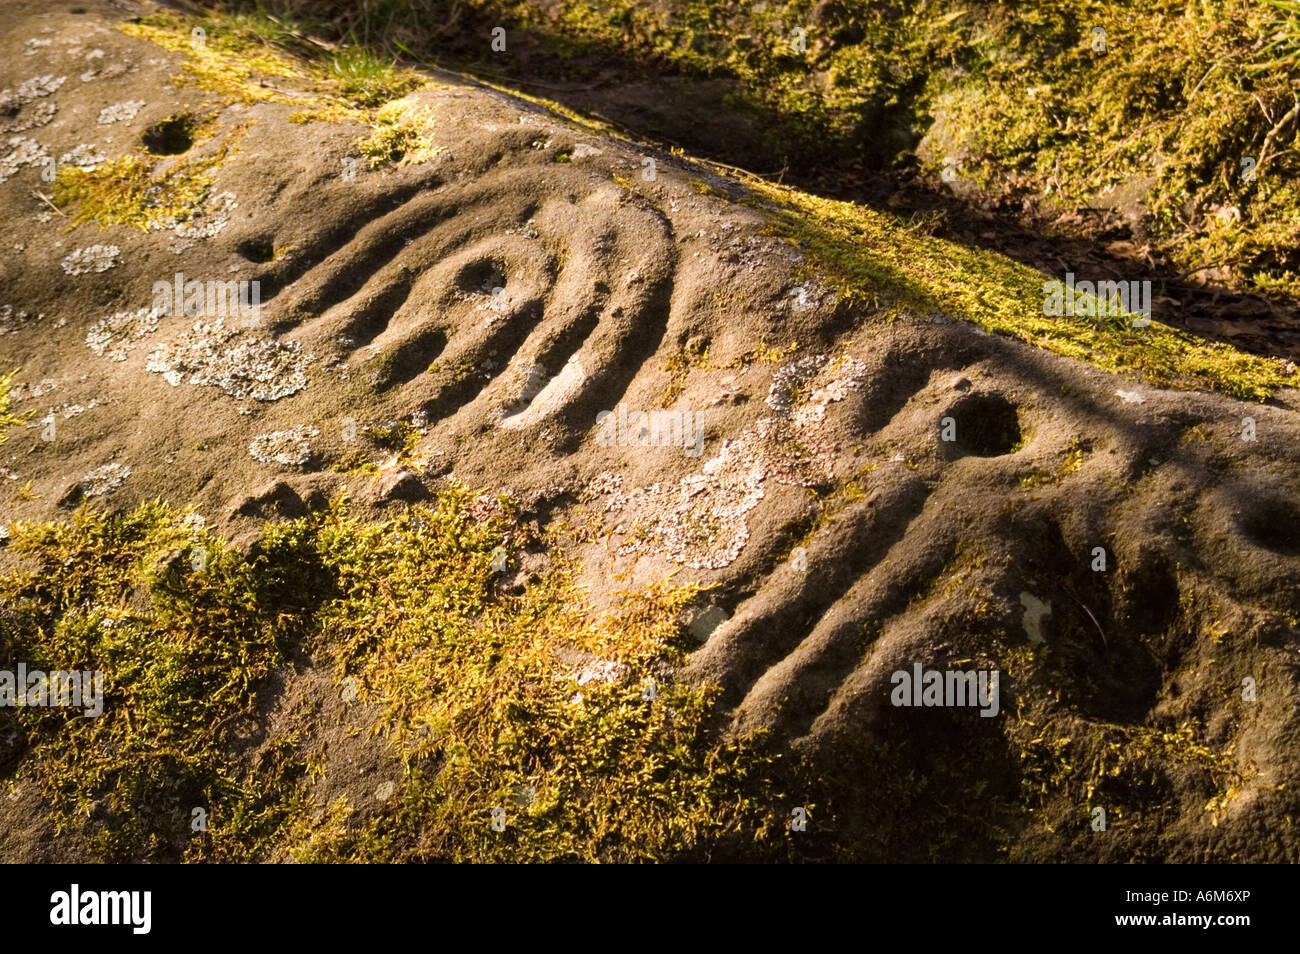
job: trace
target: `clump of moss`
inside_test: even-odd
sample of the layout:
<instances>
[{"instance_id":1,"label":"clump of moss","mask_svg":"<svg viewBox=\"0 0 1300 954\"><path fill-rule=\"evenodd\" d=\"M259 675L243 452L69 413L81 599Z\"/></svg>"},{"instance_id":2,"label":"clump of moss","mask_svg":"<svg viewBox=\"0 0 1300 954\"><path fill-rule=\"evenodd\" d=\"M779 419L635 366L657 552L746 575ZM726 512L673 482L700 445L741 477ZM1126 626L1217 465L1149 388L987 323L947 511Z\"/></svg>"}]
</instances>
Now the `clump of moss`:
<instances>
[{"instance_id":1,"label":"clump of moss","mask_svg":"<svg viewBox=\"0 0 1300 954\"><path fill-rule=\"evenodd\" d=\"M232 101L246 102L273 101L292 101L280 89L258 82L258 78L276 78L282 80L304 80L307 74L291 58L258 38L252 40L242 28L217 19L188 18L165 10L119 26L125 34L148 40L170 51L186 54L182 75L175 82L220 93Z\"/></svg>"},{"instance_id":2,"label":"clump of moss","mask_svg":"<svg viewBox=\"0 0 1300 954\"><path fill-rule=\"evenodd\" d=\"M1047 680L1063 704L1053 706L1037 694L1020 694L1006 724L1005 741L1020 760L1021 807L1040 827L1061 841L1082 846L1092 832L1095 808L1104 808L1107 830L1147 833L1132 842L1134 861L1153 860L1151 838L1177 818L1185 819L1200 809L1210 814L1211 824L1255 774L1232 757L1233 742L1209 745L1205 728L1193 717L1174 722L1157 718L1138 725L1083 714L1080 703L1090 708L1095 700L1112 696L1113 691L1094 682L1094 663L1079 665L1067 643L1052 647L1014 646L1003 651L1003 670L1014 685L1029 686ZM1086 855L1099 851L1094 840L1083 849Z\"/></svg>"},{"instance_id":3,"label":"clump of moss","mask_svg":"<svg viewBox=\"0 0 1300 954\"><path fill-rule=\"evenodd\" d=\"M81 829L97 856L119 860L165 857L200 849L190 842L192 810L201 807L235 857L249 857L265 849L272 831L298 806L284 775L241 774L230 755L237 731L256 718L255 693L303 634L322 581L303 547L308 539L301 527L269 527L262 556L248 561L191 521L156 502L119 517L80 510L71 524L14 525L12 546L33 568L0 579L0 594L10 610L0 622L0 658L11 672L20 660L33 669L100 671L104 680L104 713L87 719L80 710L22 707L11 717L33 748L33 772L57 830Z\"/></svg>"},{"instance_id":4,"label":"clump of moss","mask_svg":"<svg viewBox=\"0 0 1300 954\"><path fill-rule=\"evenodd\" d=\"M764 341L737 357L729 366L735 368L744 368L755 362L765 364L780 364L799 349L799 345L796 341L783 348L772 346Z\"/></svg>"},{"instance_id":5,"label":"clump of moss","mask_svg":"<svg viewBox=\"0 0 1300 954\"><path fill-rule=\"evenodd\" d=\"M339 839L318 839L298 860L446 858L456 860L635 860L697 854L737 830L762 844L773 838L778 820L767 781L773 764L756 743L714 744L705 728L716 701L715 691L677 684L664 672L683 658L676 618L699 589L656 584L631 596L611 615L590 614L574 598L574 567L557 557L552 569L517 597L502 597L493 579L494 552L513 551L506 517L472 520L464 510L470 498L451 495L393 528L328 527L323 540L327 563L338 568L341 588L354 596L327 613L328 625L342 636L336 654L339 678L355 678L361 702L381 709L375 730L390 739L409 769L396 809ZM494 808L504 820L504 831L492 829Z\"/></svg>"},{"instance_id":6,"label":"clump of moss","mask_svg":"<svg viewBox=\"0 0 1300 954\"><path fill-rule=\"evenodd\" d=\"M329 469L334 472L345 473L354 473L373 474L379 472L379 464L371 460L367 454L361 451L356 451L331 464Z\"/></svg>"},{"instance_id":7,"label":"clump of moss","mask_svg":"<svg viewBox=\"0 0 1300 954\"><path fill-rule=\"evenodd\" d=\"M1160 820L1177 810L1170 800L1169 772L1179 769L1199 775L1214 794L1203 809L1219 814L1246 780L1228 755L1212 750L1197 739L1204 731L1190 722L1171 730L1148 726L1124 726L1093 722L1086 724L1069 714L1037 723L1020 713L1008 732L1008 741L1019 752L1023 764L1022 791L1025 806L1031 813L1040 814L1045 825L1051 816L1061 820L1073 816L1080 832L1087 830L1093 808L1105 807L1108 827L1134 829ZM1062 804L1074 805L1073 812L1063 811Z\"/></svg>"},{"instance_id":8,"label":"clump of moss","mask_svg":"<svg viewBox=\"0 0 1300 954\"><path fill-rule=\"evenodd\" d=\"M348 122L364 124L368 123L368 118L366 112L346 105L330 103L326 105L298 111L292 113L287 117L290 122L297 124L306 124L314 122L343 123Z\"/></svg>"},{"instance_id":9,"label":"clump of moss","mask_svg":"<svg viewBox=\"0 0 1300 954\"><path fill-rule=\"evenodd\" d=\"M5 432L8 428L22 423L30 417L32 412L20 415L10 414L11 394L11 383L18 370L16 369L0 377L0 444L4 443L7 439Z\"/></svg>"},{"instance_id":10,"label":"clump of moss","mask_svg":"<svg viewBox=\"0 0 1300 954\"><path fill-rule=\"evenodd\" d=\"M1055 472L1046 472L1036 469L1029 474L1021 477L1019 483L1021 487L1027 489L1046 484L1058 484L1067 477L1079 470L1090 451L1088 444L1076 436L1071 442L1062 462Z\"/></svg>"},{"instance_id":11,"label":"clump of moss","mask_svg":"<svg viewBox=\"0 0 1300 954\"><path fill-rule=\"evenodd\" d=\"M967 49L968 70L954 90L952 73L941 71L928 78L927 95L941 121L922 144L926 168L936 172L948 152L960 155L961 173L986 193L1011 204L1029 200L1050 212L1111 204L1112 197L1141 210L1153 244L1190 274L1295 298L1300 295L1300 265L1295 256L1300 192L1293 186L1300 163L1295 150L1283 146L1296 134L1295 85L1300 69L1292 50L1300 25L1293 5L1228 0L1175 9L1153 2L1130 11L1114 5L1055 0L994 20L985 47ZM960 30L974 40L973 20Z\"/></svg>"},{"instance_id":12,"label":"clump of moss","mask_svg":"<svg viewBox=\"0 0 1300 954\"><path fill-rule=\"evenodd\" d=\"M375 451L382 451L399 459L409 456L418 445L423 435L419 428L407 420L397 420L365 427L364 435L372 449L370 452L359 450L352 452L331 465L330 469L335 472L348 473L376 474L392 464L382 466L373 457Z\"/></svg>"},{"instance_id":13,"label":"clump of moss","mask_svg":"<svg viewBox=\"0 0 1300 954\"><path fill-rule=\"evenodd\" d=\"M376 446L391 453L409 454L418 444L422 436L421 430L409 421L401 420L372 426L367 429L367 434Z\"/></svg>"},{"instance_id":14,"label":"clump of moss","mask_svg":"<svg viewBox=\"0 0 1300 954\"><path fill-rule=\"evenodd\" d=\"M375 114L373 134L358 143L361 154L368 158L372 167L389 162L407 164L426 162L445 151L445 147L434 145L430 140L434 125L432 109L419 107L409 103L400 101L387 104Z\"/></svg>"}]
</instances>

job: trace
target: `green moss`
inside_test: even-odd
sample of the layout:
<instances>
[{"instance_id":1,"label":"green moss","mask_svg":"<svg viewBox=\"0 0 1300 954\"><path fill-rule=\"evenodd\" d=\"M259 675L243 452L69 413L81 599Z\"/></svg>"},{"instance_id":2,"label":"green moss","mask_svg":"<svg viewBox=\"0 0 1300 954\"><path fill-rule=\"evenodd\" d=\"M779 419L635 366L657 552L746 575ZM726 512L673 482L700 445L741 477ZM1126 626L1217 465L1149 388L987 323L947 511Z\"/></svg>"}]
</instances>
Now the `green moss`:
<instances>
[{"instance_id":1,"label":"green moss","mask_svg":"<svg viewBox=\"0 0 1300 954\"><path fill-rule=\"evenodd\" d=\"M16 415L10 413L11 395L11 382L19 370L15 369L4 375L0 375L0 444L4 443L7 439L5 432L8 428L22 423L32 416L32 412Z\"/></svg>"},{"instance_id":2,"label":"green moss","mask_svg":"<svg viewBox=\"0 0 1300 954\"><path fill-rule=\"evenodd\" d=\"M554 100L538 96L516 89L485 81L484 85L507 94L512 97L544 107L566 120L576 127L592 134L601 135L616 135L616 129L610 124L573 110Z\"/></svg>"},{"instance_id":3,"label":"green moss","mask_svg":"<svg viewBox=\"0 0 1300 954\"><path fill-rule=\"evenodd\" d=\"M159 178L153 178L151 163L137 156L126 156L106 162L93 170L66 165L59 169L53 188L53 200L59 207L72 210L74 224L95 221L101 228L117 224L127 224L146 230L170 227L193 216L210 193L212 179L196 168L170 172Z\"/></svg>"},{"instance_id":4,"label":"green moss","mask_svg":"<svg viewBox=\"0 0 1300 954\"><path fill-rule=\"evenodd\" d=\"M1276 125L1292 106L1296 62L1291 54L1271 61L1254 38L1275 37L1274 50L1297 32L1297 19L1261 3L1213 2L1186 9L1148 2L1136 10L1067 0L1043 4L994 26L988 46L969 55L970 68L957 101L946 102L948 75L940 72L927 82L935 113L951 127L922 145L932 171L951 150L961 153L962 172L987 193L1031 200L1061 212L1090 205L1117 189L1151 213L1148 225L1163 253L1188 270L1245 288L1252 285L1295 298L1300 290L1295 252L1298 192L1293 185L1300 158L1279 144L1295 133ZM1089 46L1093 26L1105 28L1106 51Z\"/></svg>"},{"instance_id":5,"label":"green moss","mask_svg":"<svg viewBox=\"0 0 1300 954\"><path fill-rule=\"evenodd\" d=\"M1077 437L1072 440L1061 464L1054 472L1046 472L1035 469L1031 474L1021 477L1019 482L1021 487L1027 489L1046 484L1058 484L1067 477L1079 470L1090 451L1088 444Z\"/></svg>"},{"instance_id":6,"label":"green moss","mask_svg":"<svg viewBox=\"0 0 1300 954\"><path fill-rule=\"evenodd\" d=\"M1031 812L1040 812L1052 801L1062 799L1076 806L1079 830L1087 830L1090 809L1099 805L1106 809L1109 828L1137 828L1170 812L1167 776L1173 769L1188 771L1202 778L1214 795L1204 807L1207 812L1220 813L1245 780L1228 754L1212 750L1197 738L1204 731L1189 722L1171 730L1148 726L1123 726L1096 722L1086 723L1068 714L1037 724L1020 713L1008 733L1008 739L1019 752L1025 769L1022 779L1024 803Z\"/></svg>"},{"instance_id":7,"label":"green moss","mask_svg":"<svg viewBox=\"0 0 1300 954\"><path fill-rule=\"evenodd\" d=\"M350 473L373 474L379 471L379 464L370 459L368 455L361 451L356 451L346 457L330 465L330 471L341 473Z\"/></svg>"},{"instance_id":8,"label":"green moss","mask_svg":"<svg viewBox=\"0 0 1300 954\"><path fill-rule=\"evenodd\" d=\"M1114 321L1044 315L1044 275L996 253L968 247L913 231L887 214L850 203L829 200L754 179L748 184L767 201L771 232L806 250L812 265L837 287L842 298L871 305L900 304L917 314L942 314L968 321L988 331L1010 337L1114 371L1134 372L1155 386L1221 391L1247 400L1264 400L1279 388L1300 386L1300 373L1282 361L1252 356L1222 344L1213 344L1155 322L1146 328L1132 328L1125 315Z\"/></svg>"},{"instance_id":9,"label":"green moss","mask_svg":"<svg viewBox=\"0 0 1300 954\"><path fill-rule=\"evenodd\" d=\"M476 495L455 487L431 505L373 525L357 522L339 501L321 514L263 527L263 538L247 557L159 502L113 516L82 509L70 522L12 527L22 568L0 579L0 666L104 672L104 711L95 719L61 708L24 707L0 712L30 743L16 776L38 786L53 823L84 838L98 857L110 860L631 860L705 857L730 839L753 858L781 849L777 762L759 736L725 743L708 728L717 710L717 689L678 683L671 674L685 659L678 618L700 588L660 583L629 594L608 614L589 609L556 539L540 540L517 523L508 499L493 516L471 515ZM293 684L304 666L330 668L337 688L350 678L363 711L375 713L368 736L407 769L396 794L377 814L342 800L321 805L311 792L329 764L312 712L277 719L277 733L259 736L281 687ZM546 548L548 568L508 595L494 566L499 547L513 566L519 547ZM208 831L191 830L193 808L205 809ZM492 830L492 809L506 810L505 831ZM578 685L582 667L611 676ZM535 799L520 800L523 785L535 788Z\"/></svg>"},{"instance_id":10,"label":"green moss","mask_svg":"<svg viewBox=\"0 0 1300 954\"><path fill-rule=\"evenodd\" d=\"M728 367L737 368L744 368L755 362L763 364L780 364L792 355L800 348L797 341L783 348L768 345L765 341L750 349L735 359Z\"/></svg>"},{"instance_id":11,"label":"green moss","mask_svg":"<svg viewBox=\"0 0 1300 954\"><path fill-rule=\"evenodd\" d=\"M698 852L730 830L745 829L751 838L770 839L775 818L763 803L761 777L771 766L750 744L713 746L703 728L717 696L658 677L652 700L643 686L656 664L681 662L675 617L696 595L696 587L652 586L608 616L591 615L573 599L573 568L558 558L551 572L518 599L499 599L491 582L492 552L506 542L504 520L469 521L461 509L468 499L444 498L436 510L419 514L419 521L446 528L443 538L418 533L397 542L379 527L329 541L329 559L341 572L341 586L355 597L329 623L344 638L338 653L339 675L356 678L362 702L380 708L376 729L392 742L409 768L396 810L339 840L315 845L298 859L311 862L364 855L388 861L435 857L457 860L637 860ZM560 659L604 660L625 670L619 677L579 687L571 680L582 662L560 663ZM505 832L491 829L493 808L505 810ZM530 802L517 798L524 785L536 790ZM376 643L375 615L388 621ZM373 547L387 555L375 561Z\"/></svg>"},{"instance_id":12,"label":"green moss","mask_svg":"<svg viewBox=\"0 0 1300 954\"><path fill-rule=\"evenodd\" d=\"M384 106L374 115L374 130L370 136L359 142L358 146L362 154L368 158L372 167L389 162L406 164L426 162L445 151L445 147L434 145L430 139L434 128L433 110L398 101Z\"/></svg>"},{"instance_id":13,"label":"green moss","mask_svg":"<svg viewBox=\"0 0 1300 954\"><path fill-rule=\"evenodd\" d=\"M117 224L130 225L147 231L169 228L198 214L212 190L212 174L229 156L249 127L245 124L231 131L217 149L208 155L187 157L166 167L166 171L156 174L157 162L144 154L131 154L110 160L95 168L64 166L59 169L54 182L52 195L55 204L72 212L73 225L94 220L101 228ZM203 123L196 119L195 130L203 129Z\"/></svg>"},{"instance_id":14,"label":"green moss","mask_svg":"<svg viewBox=\"0 0 1300 954\"><path fill-rule=\"evenodd\" d=\"M323 107L297 111L288 116L288 120L296 124L306 124L314 122L369 124L369 115L364 111L340 104L330 104Z\"/></svg>"},{"instance_id":15,"label":"green moss","mask_svg":"<svg viewBox=\"0 0 1300 954\"><path fill-rule=\"evenodd\" d=\"M32 561L33 569L0 579L0 593L12 611L0 625L2 667L12 671L19 661L43 670L97 670L104 674L105 709L99 718L62 708L21 708L11 717L33 745L31 773L59 830L81 829L95 852L105 858L128 859L168 855L177 851L194 807L203 807L245 858L265 847L270 831L298 806L284 791L284 776L240 775L230 754L239 725L255 717L255 691L301 636L317 584L321 582L305 552L302 528L270 528L263 557L247 561L157 502L117 518L80 510L71 524L15 525L13 550ZM195 547L206 551L203 572L194 572L191 554ZM148 597L143 607L129 598L140 591Z\"/></svg>"},{"instance_id":16,"label":"green moss","mask_svg":"<svg viewBox=\"0 0 1300 954\"><path fill-rule=\"evenodd\" d=\"M376 446L391 453L410 453L418 444L422 437L420 430L408 421L402 420L373 426L367 429L367 434Z\"/></svg>"},{"instance_id":17,"label":"green moss","mask_svg":"<svg viewBox=\"0 0 1300 954\"><path fill-rule=\"evenodd\" d=\"M258 81L262 79L304 80L308 75L292 58L260 40L250 39L246 31L223 20L193 18L162 11L118 27L128 35L148 40L165 49L186 55L182 74L174 82L219 93L228 100L248 103L267 101L297 102L282 91ZM201 37L194 34L194 29L204 31Z\"/></svg>"},{"instance_id":18,"label":"green moss","mask_svg":"<svg viewBox=\"0 0 1300 954\"><path fill-rule=\"evenodd\" d=\"M657 405L665 408L674 401L684 388L691 369L708 367L708 358L709 342L702 338L695 338L688 342L678 351L668 357L661 368L670 375L670 380L661 393Z\"/></svg>"}]
</instances>

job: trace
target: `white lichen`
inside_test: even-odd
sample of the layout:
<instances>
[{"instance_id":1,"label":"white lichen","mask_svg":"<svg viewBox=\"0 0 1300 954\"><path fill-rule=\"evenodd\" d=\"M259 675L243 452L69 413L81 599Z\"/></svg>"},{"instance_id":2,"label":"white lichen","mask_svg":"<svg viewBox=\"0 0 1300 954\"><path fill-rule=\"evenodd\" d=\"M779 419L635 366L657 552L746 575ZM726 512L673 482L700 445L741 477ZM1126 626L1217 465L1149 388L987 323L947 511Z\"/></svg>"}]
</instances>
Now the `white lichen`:
<instances>
[{"instance_id":1,"label":"white lichen","mask_svg":"<svg viewBox=\"0 0 1300 954\"><path fill-rule=\"evenodd\" d=\"M275 463L287 466L299 467L307 463L312 453L308 439L319 434L318 429L309 425L302 425L293 429L276 431L256 437L248 446L248 452L254 459L264 463Z\"/></svg>"},{"instance_id":2,"label":"white lichen","mask_svg":"<svg viewBox=\"0 0 1300 954\"><path fill-rule=\"evenodd\" d=\"M66 80L66 76L55 77L51 74L31 78L19 85L15 97L27 101L39 98L49 96L58 90ZM9 93L7 89L0 97L2 98Z\"/></svg>"},{"instance_id":3,"label":"white lichen","mask_svg":"<svg viewBox=\"0 0 1300 954\"><path fill-rule=\"evenodd\" d=\"M763 500L767 481L806 487L835 479L836 455L832 440L825 434L827 405L843 400L868 372L863 362L815 354L787 364L775 373L767 402L778 416L760 419L736 439L724 442L717 456L705 462L699 471L668 485L657 484L624 492L615 474L600 474L587 484L580 496L584 501L609 494L605 512L618 515L619 555L630 555L655 546L671 560L694 569L718 569L737 559L749 539L747 515Z\"/></svg>"},{"instance_id":4,"label":"white lichen","mask_svg":"<svg viewBox=\"0 0 1300 954\"><path fill-rule=\"evenodd\" d=\"M4 182L26 165L42 165L50 158L44 146L31 139L21 136L15 136L6 140L12 151L0 158L0 182Z\"/></svg>"},{"instance_id":5,"label":"white lichen","mask_svg":"<svg viewBox=\"0 0 1300 954\"><path fill-rule=\"evenodd\" d=\"M116 266L121 252L120 248L114 245L95 245L74 251L64 258L61 264L64 272L72 277L90 272L103 272Z\"/></svg>"},{"instance_id":6,"label":"white lichen","mask_svg":"<svg viewBox=\"0 0 1300 954\"><path fill-rule=\"evenodd\" d=\"M168 248L175 254L180 254L194 245L196 241L213 238L228 224L238 204L233 193L226 191L210 197L204 204L203 208L189 220L174 226L174 232L182 241L174 243Z\"/></svg>"},{"instance_id":7,"label":"white lichen","mask_svg":"<svg viewBox=\"0 0 1300 954\"><path fill-rule=\"evenodd\" d=\"M54 378L45 378L36 384L21 384L14 388L10 396L13 403L18 403L26 399L39 397L54 390L59 386Z\"/></svg>"},{"instance_id":8,"label":"white lichen","mask_svg":"<svg viewBox=\"0 0 1300 954\"><path fill-rule=\"evenodd\" d=\"M38 321L44 317L43 313L34 314L24 310L15 311L14 305L7 305L0 306L0 336L17 331L24 325L30 321Z\"/></svg>"},{"instance_id":9,"label":"white lichen","mask_svg":"<svg viewBox=\"0 0 1300 954\"><path fill-rule=\"evenodd\" d=\"M190 384L216 387L236 399L252 398L259 401L270 402L293 394L306 386L305 368L312 358L302 353L301 345L294 341L283 342L226 327L222 318L209 323L199 321L176 341L159 345L150 353L146 370L163 374L170 384L177 386L188 375Z\"/></svg>"},{"instance_id":10,"label":"white lichen","mask_svg":"<svg viewBox=\"0 0 1300 954\"><path fill-rule=\"evenodd\" d=\"M144 101L134 100L136 101L124 101L102 109L98 118L99 124L110 124L121 121L129 121L135 118L139 111L146 105Z\"/></svg>"},{"instance_id":11,"label":"white lichen","mask_svg":"<svg viewBox=\"0 0 1300 954\"><path fill-rule=\"evenodd\" d=\"M88 498L107 495L117 490L130 475L130 468L114 463L104 465L89 473L79 482L79 488L83 496Z\"/></svg>"},{"instance_id":12,"label":"white lichen","mask_svg":"<svg viewBox=\"0 0 1300 954\"><path fill-rule=\"evenodd\" d=\"M108 160L101 152L96 145L83 143L78 145L68 152L64 153L59 160L59 165L69 165L90 170L94 170Z\"/></svg>"},{"instance_id":13,"label":"white lichen","mask_svg":"<svg viewBox=\"0 0 1300 954\"><path fill-rule=\"evenodd\" d=\"M124 361L139 340L157 331L160 313L156 310L147 308L133 311L121 311L97 321L87 333L85 341L92 351L98 355L107 357L115 361Z\"/></svg>"}]
</instances>

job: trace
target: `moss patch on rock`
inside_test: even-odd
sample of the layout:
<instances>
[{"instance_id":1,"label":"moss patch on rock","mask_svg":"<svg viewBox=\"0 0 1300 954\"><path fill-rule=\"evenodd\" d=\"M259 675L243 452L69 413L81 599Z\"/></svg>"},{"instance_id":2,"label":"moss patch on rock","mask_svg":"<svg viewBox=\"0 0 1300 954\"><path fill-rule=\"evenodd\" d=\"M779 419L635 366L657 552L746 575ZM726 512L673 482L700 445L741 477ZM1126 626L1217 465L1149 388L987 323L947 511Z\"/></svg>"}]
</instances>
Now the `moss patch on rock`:
<instances>
[{"instance_id":1,"label":"moss patch on rock","mask_svg":"<svg viewBox=\"0 0 1300 954\"><path fill-rule=\"evenodd\" d=\"M1190 334L1153 322L1148 328L1132 327L1129 314L1099 318L1055 317L1044 313L1044 274L996 253L965 246L911 229L896 218L856 204L829 200L752 178L749 186L771 202L772 232L801 247L846 299L879 303L882 294L891 300L884 303L923 314L939 313L971 322L988 331L1012 337L1110 370L1136 372L1155 386L1215 390L1248 400L1265 400L1279 388L1300 386L1300 372L1283 361L1249 355L1227 345L1206 342Z\"/></svg>"},{"instance_id":2,"label":"moss patch on rock","mask_svg":"<svg viewBox=\"0 0 1300 954\"><path fill-rule=\"evenodd\" d=\"M73 225L94 220L101 228L119 224L130 225L145 230L169 228L195 215L211 192L212 180L209 171L222 160L213 157L182 165L155 176L153 164L140 156L127 155L108 161L93 169L65 166L59 169L54 183L53 200L58 206L72 211Z\"/></svg>"},{"instance_id":3,"label":"moss patch on rock","mask_svg":"<svg viewBox=\"0 0 1300 954\"><path fill-rule=\"evenodd\" d=\"M349 517L341 500L322 513L265 527L260 542L245 556L186 515L156 502L114 517L82 509L70 523L15 524L12 545L25 567L0 578L0 667L104 672L104 712L96 719L65 708L21 707L0 713L24 738L29 753L17 775L38 785L58 829L83 837L95 856L108 860L626 860L704 857L738 839L750 856L780 849L777 761L758 738L722 743L708 730L717 692L673 680L683 649L678 617L700 588L661 583L630 594L608 615L589 610L575 587L573 565L511 517L512 507L455 489L390 521L364 524ZM287 684L320 666L333 673L330 691L374 715L366 738L405 768L377 813L344 799L321 805L311 794L328 761L311 716L266 722ZM522 549L547 553L546 568L509 590L501 583ZM193 830L194 807L205 812L206 830Z\"/></svg>"}]
</instances>

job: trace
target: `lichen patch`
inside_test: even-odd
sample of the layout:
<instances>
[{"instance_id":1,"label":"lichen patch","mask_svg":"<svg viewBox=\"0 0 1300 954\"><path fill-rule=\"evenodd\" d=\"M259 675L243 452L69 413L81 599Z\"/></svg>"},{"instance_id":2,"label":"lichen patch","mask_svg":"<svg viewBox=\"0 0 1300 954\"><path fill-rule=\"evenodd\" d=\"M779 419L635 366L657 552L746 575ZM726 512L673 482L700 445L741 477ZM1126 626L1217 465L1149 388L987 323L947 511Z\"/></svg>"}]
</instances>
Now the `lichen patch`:
<instances>
[{"instance_id":1,"label":"lichen patch","mask_svg":"<svg viewBox=\"0 0 1300 954\"><path fill-rule=\"evenodd\" d=\"M227 327L221 318L211 322L199 322L173 342L160 344L150 353L146 370L162 374L171 385L178 386L187 376L190 384L216 387L236 399L250 398L269 403L296 393L306 386L305 370L312 356L305 355L297 342L275 340L246 331Z\"/></svg>"},{"instance_id":2,"label":"lichen patch","mask_svg":"<svg viewBox=\"0 0 1300 954\"><path fill-rule=\"evenodd\" d=\"M309 425L302 425L293 429L276 431L257 436L248 446L250 456L262 463L274 463L292 467L301 467L310 459L312 452L308 439L319 435L319 429Z\"/></svg>"},{"instance_id":3,"label":"lichen patch","mask_svg":"<svg viewBox=\"0 0 1300 954\"><path fill-rule=\"evenodd\" d=\"M157 331L159 312L149 307L132 311L121 311L97 321L86 334L86 344L96 354L114 361L124 361L140 340Z\"/></svg>"},{"instance_id":4,"label":"lichen patch","mask_svg":"<svg viewBox=\"0 0 1300 954\"><path fill-rule=\"evenodd\" d=\"M121 249L115 245L95 245L75 250L65 257L61 264L64 272L72 277L91 272L103 272L118 265Z\"/></svg>"}]
</instances>

